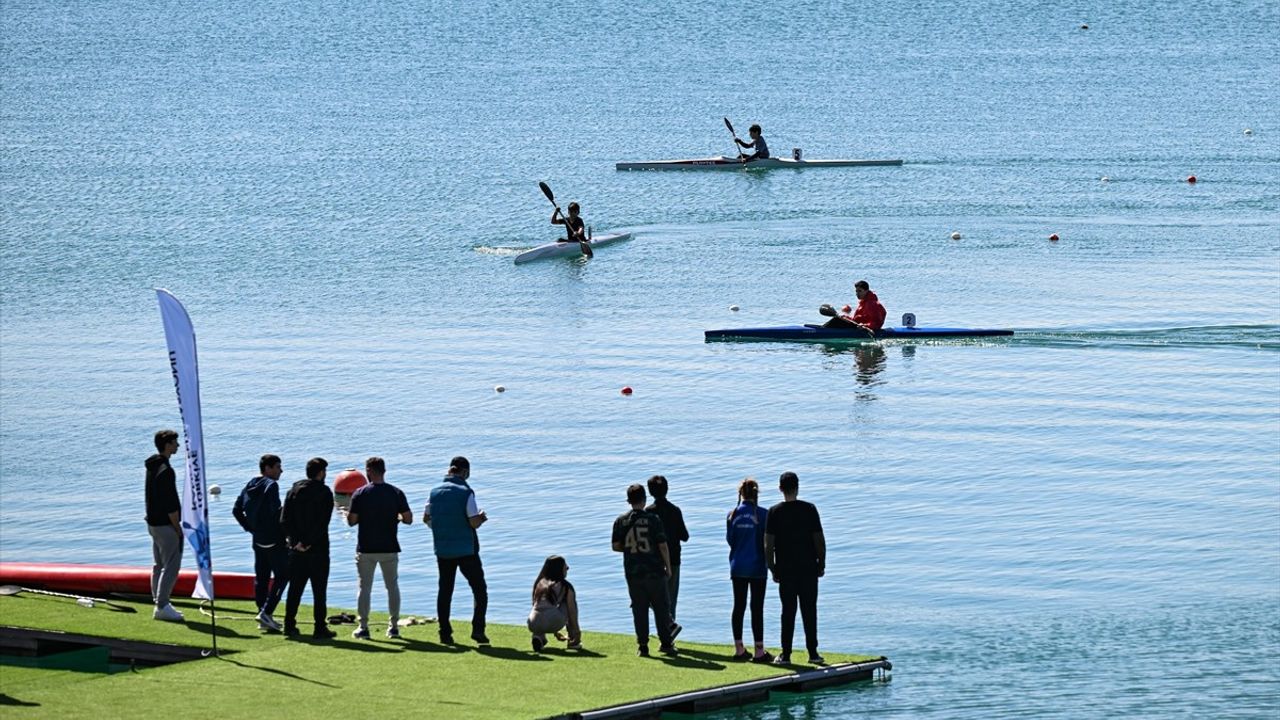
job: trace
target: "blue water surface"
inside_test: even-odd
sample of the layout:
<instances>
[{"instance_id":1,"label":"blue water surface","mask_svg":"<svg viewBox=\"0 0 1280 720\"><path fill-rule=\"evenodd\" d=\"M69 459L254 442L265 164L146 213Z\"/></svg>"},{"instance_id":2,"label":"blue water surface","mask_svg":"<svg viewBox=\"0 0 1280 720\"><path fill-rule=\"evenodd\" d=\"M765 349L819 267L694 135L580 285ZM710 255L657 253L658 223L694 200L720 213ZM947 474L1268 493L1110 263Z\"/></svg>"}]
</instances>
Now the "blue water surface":
<instances>
[{"instance_id":1,"label":"blue water surface","mask_svg":"<svg viewBox=\"0 0 1280 720\"><path fill-rule=\"evenodd\" d=\"M153 287L167 287L188 305L199 335L208 474L226 493L210 507L215 567L250 572L249 540L231 519L230 502L266 451L283 455L289 481L317 454L339 470L380 454L417 513L452 454L471 457L477 494L492 520L481 531L494 621L520 623L540 560L552 551L569 557L588 629L629 632L625 582L607 536L628 484L664 473L690 527L679 608L686 638L728 643L730 595L722 525L743 476L759 478L771 503L778 473L792 469L823 516L830 556L820 602L822 648L890 656L893 680L773 701L716 716L762 718L1063 716L1272 717L1280 710L1280 122L1280 6L1273 2L1083 3L555 3L53 3L10 0L0 11L0 559L149 564L142 515L142 466L156 429L179 424ZM703 343L703 329L815 322L819 303L848 303L855 279L868 278L894 318L910 310L926 325L1016 328L1013 339L851 345ZM905 159L904 166L767 172L615 172L613 162L733 154L724 116L739 130L760 122L776 155ZM635 233L594 258L514 266L514 254L556 237L538 180L580 204L593 230ZM402 531L401 583L408 611L432 615L436 577L428 531L420 524ZM331 603L354 604L353 537L336 519ZM778 602L766 604L768 645L777 650Z\"/></svg>"}]
</instances>

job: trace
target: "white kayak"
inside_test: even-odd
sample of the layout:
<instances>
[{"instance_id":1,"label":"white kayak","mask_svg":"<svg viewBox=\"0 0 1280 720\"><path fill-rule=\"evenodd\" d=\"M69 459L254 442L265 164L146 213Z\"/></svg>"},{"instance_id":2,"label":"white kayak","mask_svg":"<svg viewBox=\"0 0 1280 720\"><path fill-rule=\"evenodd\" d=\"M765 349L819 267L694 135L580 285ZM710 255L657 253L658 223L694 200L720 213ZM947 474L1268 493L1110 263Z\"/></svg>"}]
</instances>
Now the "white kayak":
<instances>
[{"instance_id":1,"label":"white kayak","mask_svg":"<svg viewBox=\"0 0 1280 720\"><path fill-rule=\"evenodd\" d=\"M554 242L539 246L521 253L514 258L515 264L522 264L533 261L547 258L564 257L576 257L582 255L580 243L576 242ZM633 235L630 233L618 233L596 236L587 241L593 250L602 246L630 239Z\"/></svg>"},{"instance_id":2,"label":"white kayak","mask_svg":"<svg viewBox=\"0 0 1280 720\"><path fill-rule=\"evenodd\" d=\"M816 159L769 158L753 160L745 163L736 157L718 156L719 157L638 162L620 162L615 164L616 170L658 170L755 169L825 167L890 166L903 165L903 159Z\"/></svg>"}]
</instances>

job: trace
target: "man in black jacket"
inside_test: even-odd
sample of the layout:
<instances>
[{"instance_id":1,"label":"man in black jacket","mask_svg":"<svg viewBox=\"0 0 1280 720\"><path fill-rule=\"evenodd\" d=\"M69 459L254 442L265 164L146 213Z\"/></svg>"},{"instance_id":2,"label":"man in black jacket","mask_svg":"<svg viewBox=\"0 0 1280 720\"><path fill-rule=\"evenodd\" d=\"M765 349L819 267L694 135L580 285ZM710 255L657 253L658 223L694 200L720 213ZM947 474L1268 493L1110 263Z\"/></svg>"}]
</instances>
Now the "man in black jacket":
<instances>
[{"instance_id":1,"label":"man in black jacket","mask_svg":"<svg viewBox=\"0 0 1280 720\"><path fill-rule=\"evenodd\" d=\"M666 534L670 560L670 574L666 580L669 599L669 611L672 621L672 637L677 636L683 628L675 621L680 579L681 553L681 543L689 540L689 534L684 522L681 509L667 499L668 489L668 481L663 475L654 475L647 482L648 491L654 500L645 510L656 514L661 520Z\"/></svg>"},{"instance_id":2,"label":"man in black jacket","mask_svg":"<svg viewBox=\"0 0 1280 720\"><path fill-rule=\"evenodd\" d=\"M151 579L151 588L154 605L153 618L165 621L182 622L184 618L170 603L171 594L178 577L182 559L184 537L180 517L181 505L176 487L176 475L168 460L178 450L178 433L167 429L156 432L154 442L157 452L146 460L145 497L145 514L149 532L152 539L154 561Z\"/></svg>"},{"instance_id":3,"label":"man in black jacket","mask_svg":"<svg viewBox=\"0 0 1280 720\"><path fill-rule=\"evenodd\" d=\"M326 616L327 612L326 593L330 567L328 530L334 507L334 494L325 484L327 461L316 456L306 463L306 478L294 484L286 496L281 512L281 521L289 549L289 588L286 601L285 635L299 636L296 619L302 595L307 583L311 582L314 610L314 625L313 636L318 639L331 639L337 634L327 627Z\"/></svg>"},{"instance_id":4,"label":"man in black jacket","mask_svg":"<svg viewBox=\"0 0 1280 720\"><path fill-rule=\"evenodd\" d=\"M235 501L232 513L241 526L251 534L255 560L254 595L259 612L256 618L260 629L280 633L281 627L272 617L288 583L288 550L280 523L281 505L277 483L282 471L281 459L272 453L260 457L260 475L250 480Z\"/></svg>"}]
</instances>

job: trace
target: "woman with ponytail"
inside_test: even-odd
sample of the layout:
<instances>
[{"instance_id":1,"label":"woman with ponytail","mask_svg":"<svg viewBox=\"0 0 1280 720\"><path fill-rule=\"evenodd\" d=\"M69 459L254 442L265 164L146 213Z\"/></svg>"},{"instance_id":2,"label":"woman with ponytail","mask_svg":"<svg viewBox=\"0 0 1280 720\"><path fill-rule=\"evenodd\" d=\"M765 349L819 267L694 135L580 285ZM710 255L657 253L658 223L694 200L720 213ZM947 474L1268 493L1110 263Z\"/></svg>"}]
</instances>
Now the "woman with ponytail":
<instances>
[{"instance_id":1,"label":"woman with ponytail","mask_svg":"<svg viewBox=\"0 0 1280 720\"><path fill-rule=\"evenodd\" d=\"M532 608L526 624L532 635L532 649L539 653L546 645L546 633L554 633L558 640L568 640L567 649L574 650L581 649L581 634L578 622L578 611L575 588L565 579L569 567L564 557L553 555L546 559L533 586L532 595ZM560 631L567 627L567 639Z\"/></svg>"},{"instance_id":2,"label":"woman with ponytail","mask_svg":"<svg viewBox=\"0 0 1280 720\"><path fill-rule=\"evenodd\" d=\"M758 506L758 484L751 478L746 478L738 486L738 506L728 515L726 536L730 549L730 566L734 600L731 623L735 644L734 660L770 663L774 657L764 649L764 602L767 579L767 569L764 551L764 538L768 511ZM748 592L750 592L751 622L755 653L746 651L743 641L743 624Z\"/></svg>"}]
</instances>

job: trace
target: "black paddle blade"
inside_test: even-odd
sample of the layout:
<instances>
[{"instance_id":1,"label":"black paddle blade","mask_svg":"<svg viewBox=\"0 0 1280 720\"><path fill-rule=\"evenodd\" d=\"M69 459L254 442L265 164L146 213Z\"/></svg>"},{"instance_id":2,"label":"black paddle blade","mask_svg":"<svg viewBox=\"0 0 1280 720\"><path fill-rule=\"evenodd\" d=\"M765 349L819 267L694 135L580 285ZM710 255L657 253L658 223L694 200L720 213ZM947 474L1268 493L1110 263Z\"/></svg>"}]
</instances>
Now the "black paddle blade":
<instances>
[{"instance_id":1,"label":"black paddle blade","mask_svg":"<svg viewBox=\"0 0 1280 720\"><path fill-rule=\"evenodd\" d=\"M736 136L736 133L729 119L726 117L723 118L725 126L728 128L731 133Z\"/></svg>"},{"instance_id":2,"label":"black paddle blade","mask_svg":"<svg viewBox=\"0 0 1280 720\"><path fill-rule=\"evenodd\" d=\"M554 204L555 202L554 196L552 191L549 187L545 182L539 182L539 186L544 195Z\"/></svg>"}]
</instances>

